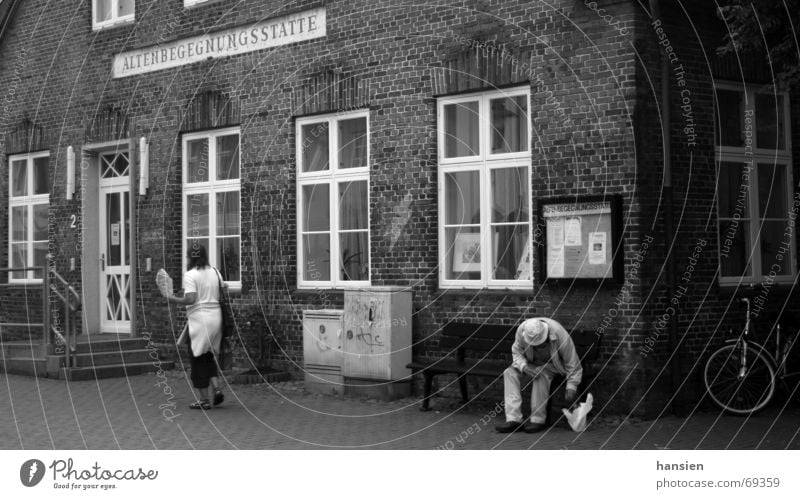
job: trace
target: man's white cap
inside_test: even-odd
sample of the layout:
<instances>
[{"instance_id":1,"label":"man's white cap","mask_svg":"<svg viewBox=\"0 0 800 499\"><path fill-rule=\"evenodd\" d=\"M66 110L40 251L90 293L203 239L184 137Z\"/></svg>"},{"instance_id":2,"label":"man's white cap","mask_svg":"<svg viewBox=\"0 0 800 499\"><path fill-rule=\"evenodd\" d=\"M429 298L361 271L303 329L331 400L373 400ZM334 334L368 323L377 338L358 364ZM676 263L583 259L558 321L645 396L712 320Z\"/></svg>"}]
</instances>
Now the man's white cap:
<instances>
[{"instance_id":1,"label":"man's white cap","mask_svg":"<svg viewBox=\"0 0 800 499\"><path fill-rule=\"evenodd\" d=\"M536 346L540 345L546 341L548 337L548 324L539 319L527 319L520 326L523 338L526 342L528 344L532 346Z\"/></svg>"}]
</instances>

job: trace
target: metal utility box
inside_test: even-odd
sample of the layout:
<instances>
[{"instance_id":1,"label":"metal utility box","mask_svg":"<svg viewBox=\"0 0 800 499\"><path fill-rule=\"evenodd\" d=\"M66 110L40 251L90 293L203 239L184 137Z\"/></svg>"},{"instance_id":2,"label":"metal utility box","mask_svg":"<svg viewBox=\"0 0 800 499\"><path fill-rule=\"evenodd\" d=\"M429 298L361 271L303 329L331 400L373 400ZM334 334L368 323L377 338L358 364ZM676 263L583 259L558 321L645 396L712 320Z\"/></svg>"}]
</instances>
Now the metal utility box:
<instances>
[{"instance_id":1,"label":"metal utility box","mask_svg":"<svg viewBox=\"0 0 800 499\"><path fill-rule=\"evenodd\" d=\"M345 290L344 297L343 372L347 389L350 393L365 392L372 395L404 396L410 389L411 370L405 367L412 359L411 345L412 333L412 294L407 288L393 287L375 287L361 290Z\"/></svg>"},{"instance_id":2,"label":"metal utility box","mask_svg":"<svg viewBox=\"0 0 800 499\"><path fill-rule=\"evenodd\" d=\"M305 385L310 392L340 395L344 393L343 388L342 360L343 314L342 310L317 310L303 312L303 345Z\"/></svg>"}]
</instances>

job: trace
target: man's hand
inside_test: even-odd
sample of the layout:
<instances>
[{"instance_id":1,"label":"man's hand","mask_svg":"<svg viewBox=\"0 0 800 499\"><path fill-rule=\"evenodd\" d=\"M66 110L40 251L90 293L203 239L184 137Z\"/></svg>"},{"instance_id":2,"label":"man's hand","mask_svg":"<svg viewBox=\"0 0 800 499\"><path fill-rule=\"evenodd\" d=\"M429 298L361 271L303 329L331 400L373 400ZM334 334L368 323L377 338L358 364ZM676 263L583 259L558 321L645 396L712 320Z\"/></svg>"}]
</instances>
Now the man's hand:
<instances>
[{"instance_id":1,"label":"man's hand","mask_svg":"<svg viewBox=\"0 0 800 499\"><path fill-rule=\"evenodd\" d=\"M568 404L572 405L575 401L576 397L576 390L574 389L567 389L565 395L565 400Z\"/></svg>"},{"instance_id":2,"label":"man's hand","mask_svg":"<svg viewBox=\"0 0 800 499\"><path fill-rule=\"evenodd\" d=\"M526 374L534 378L538 377L540 375L541 371L540 369L527 365L524 370L525 374Z\"/></svg>"}]
</instances>

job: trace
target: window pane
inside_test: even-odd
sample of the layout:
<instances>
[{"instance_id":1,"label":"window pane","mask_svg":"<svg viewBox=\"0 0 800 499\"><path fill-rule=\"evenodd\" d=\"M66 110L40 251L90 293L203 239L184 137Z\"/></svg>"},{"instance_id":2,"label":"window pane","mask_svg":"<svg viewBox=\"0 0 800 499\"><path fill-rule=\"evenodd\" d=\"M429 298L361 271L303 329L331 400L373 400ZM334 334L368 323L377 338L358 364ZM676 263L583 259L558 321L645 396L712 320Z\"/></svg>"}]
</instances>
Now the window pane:
<instances>
[{"instance_id":1,"label":"window pane","mask_svg":"<svg viewBox=\"0 0 800 499\"><path fill-rule=\"evenodd\" d=\"M719 209L719 216L723 218L732 218L737 212L740 217L748 218L748 202L749 168L747 172L747 177L743 177L745 172L744 165L737 163L724 162L719 165L717 191L718 195Z\"/></svg>"},{"instance_id":2,"label":"window pane","mask_svg":"<svg viewBox=\"0 0 800 499\"><path fill-rule=\"evenodd\" d=\"M113 0L94 0L96 11L96 21L99 22L110 20L112 15L111 5Z\"/></svg>"},{"instance_id":3,"label":"window pane","mask_svg":"<svg viewBox=\"0 0 800 499\"><path fill-rule=\"evenodd\" d=\"M742 131L743 103L743 96L742 92L729 90L716 89L717 105L715 115L716 145L743 147Z\"/></svg>"},{"instance_id":4,"label":"window pane","mask_svg":"<svg viewBox=\"0 0 800 499\"><path fill-rule=\"evenodd\" d=\"M491 150L492 154L527 151L528 147L527 111L527 96L518 96L516 97L491 100L491 135L492 141Z\"/></svg>"},{"instance_id":5,"label":"window pane","mask_svg":"<svg viewBox=\"0 0 800 499\"><path fill-rule=\"evenodd\" d=\"M491 174L492 202L492 222L528 222L528 188L527 167L514 168L492 169Z\"/></svg>"},{"instance_id":6,"label":"window pane","mask_svg":"<svg viewBox=\"0 0 800 499\"><path fill-rule=\"evenodd\" d=\"M12 182L13 186L12 191L12 196L22 196L27 195L27 160L12 161Z\"/></svg>"},{"instance_id":7,"label":"window pane","mask_svg":"<svg viewBox=\"0 0 800 499\"><path fill-rule=\"evenodd\" d=\"M235 179L239 178L239 134L217 137L217 180Z\"/></svg>"},{"instance_id":8,"label":"window pane","mask_svg":"<svg viewBox=\"0 0 800 499\"><path fill-rule=\"evenodd\" d=\"M48 169L49 159L48 157L41 157L33 159L33 195L44 194L49 194L49 173Z\"/></svg>"},{"instance_id":9,"label":"window pane","mask_svg":"<svg viewBox=\"0 0 800 499\"><path fill-rule=\"evenodd\" d=\"M238 191L232 192L221 192L216 195L216 214L217 236L233 235L240 236L240 196Z\"/></svg>"},{"instance_id":10,"label":"window pane","mask_svg":"<svg viewBox=\"0 0 800 499\"><path fill-rule=\"evenodd\" d=\"M33 205L33 223L34 223L32 240L37 241L48 240L48 204L39 204L37 205Z\"/></svg>"},{"instance_id":11,"label":"window pane","mask_svg":"<svg viewBox=\"0 0 800 499\"><path fill-rule=\"evenodd\" d=\"M720 222L720 267L721 275L725 277L736 277L750 275L750 266L748 262L748 249L750 248L749 237L749 222L737 220Z\"/></svg>"},{"instance_id":12,"label":"window pane","mask_svg":"<svg viewBox=\"0 0 800 499\"><path fill-rule=\"evenodd\" d=\"M120 201L120 193L111 193L106 195L106 234L107 244L106 253L107 265L117 266L122 264L122 256L121 249L122 245ZM113 230L116 225L117 237L112 237Z\"/></svg>"},{"instance_id":13,"label":"window pane","mask_svg":"<svg viewBox=\"0 0 800 499\"><path fill-rule=\"evenodd\" d=\"M786 185L787 187L786 170L785 165L758 164L759 215L763 218L786 218L788 215Z\"/></svg>"},{"instance_id":14,"label":"window pane","mask_svg":"<svg viewBox=\"0 0 800 499\"><path fill-rule=\"evenodd\" d=\"M217 260L216 265L225 281L241 281L240 270L240 237L217 238L216 256Z\"/></svg>"},{"instance_id":15,"label":"window pane","mask_svg":"<svg viewBox=\"0 0 800 499\"><path fill-rule=\"evenodd\" d=\"M479 175L477 171L468 171L470 172L449 173L445 175L445 194L446 200L445 223L449 225L480 224L480 214Z\"/></svg>"},{"instance_id":16,"label":"window pane","mask_svg":"<svg viewBox=\"0 0 800 499\"><path fill-rule=\"evenodd\" d=\"M303 271L304 279L311 281L330 281L330 236L326 234L303 235L304 268Z\"/></svg>"},{"instance_id":17,"label":"window pane","mask_svg":"<svg viewBox=\"0 0 800 499\"><path fill-rule=\"evenodd\" d=\"M23 206L21 207L12 207L12 228L11 241L25 241L29 240L28 235L28 207Z\"/></svg>"},{"instance_id":18,"label":"window pane","mask_svg":"<svg viewBox=\"0 0 800 499\"><path fill-rule=\"evenodd\" d=\"M189 252L195 251L202 246L206 251L208 255L210 248L208 238L193 238L189 237L187 240L187 247Z\"/></svg>"},{"instance_id":19,"label":"window pane","mask_svg":"<svg viewBox=\"0 0 800 499\"><path fill-rule=\"evenodd\" d=\"M209 157L208 142L206 138L187 141L187 183L207 182L209 178L208 170L209 162Z\"/></svg>"},{"instance_id":20,"label":"window pane","mask_svg":"<svg viewBox=\"0 0 800 499\"><path fill-rule=\"evenodd\" d=\"M187 195L187 217L186 230L188 238L195 238L209 236L209 203L208 194Z\"/></svg>"},{"instance_id":21,"label":"window pane","mask_svg":"<svg viewBox=\"0 0 800 499\"><path fill-rule=\"evenodd\" d=\"M22 268L27 267L27 244L23 243L11 244L11 268ZM22 279L26 277L26 272L12 272L12 278L17 279Z\"/></svg>"},{"instance_id":22,"label":"window pane","mask_svg":"<svg viewBox=\"0 0 800 499\"><path fill-rule=\"evenodd\" d=\"M46 267L47 263L46 256L48 252L48 242L33 243L33 265L37 267ZM37 270L33 272L33 278L40 279L44 277L42 270Z\"/></svg>"},{"instance_id":23,"label":"window pane","mask_svg":"<svg viewBox=\"0 0 800 499\"><path fill-rule=\"evenodd\" d=\"M328 184L303 185L303 212L302 227L304 232L313 231L330 231L330 209L329 186Z\"/></svg>"},{"instance_id":24,"label":"window pane","mask_svg":"<svg viewBox=\"0 0 800 499\"><path fill-rule=\"evenodd\" d=\"M323 122L301 126L302 146L301 154L302 156L302 172L308 172L322 171L329 169L329 151L328 122Z\"/></svg>"},{"instance_id":25,"label":"window pane","mask_svg":"<svg viewBox=\"0 0 800 499\"><path fill-rule=\"evenodd\" d=\"M359 280L364 281L368 280L369 259L368 234L365 230L360 232L344 233L340 234L340 269L339 278L343 280Z\"/></svg>"},{"instance_id":26,"label":"window pane","mask_svg":"<svg viewBox=\"0 0 800 499\"><path fill-rule=\"evenodd\" d=\"M115 154L106 154L100 156L101 174L101 178L113 178L121 175L125 170L127 166L126 158L122 157L118 165L117 159L119 156Z\"/></svg>"},{"instance_id":27,"label":"window pane","mask_svg":"<svg viewBox=\"0 0 800 499\"><path fill-rule=\"evenodd\" d=\"M456 157L474 156L480 154L479 139L479 101L475 101L457 104L444 105L445 147L445 157L449 158Z\"/></svg>"},{"instance_id":28,"label":"window pane","mask_svg":"<svg viewBox=\"0 0 800 499\"><path fill-rule=\"evenodd\" d=\"M760 229L761 272L764 275L790 275L791 271L791 261L790 246L784 249L782 260L778 261L776 257L782 244L788 245L791 240L791 232L787 231L787 221L764 221Z\"/></svg>"},{"instance_id":29,"label":"window pane","mask_svg":"<svg viewBox=\"0 0 800 499\"><path fill-rule=\"evenodd\" d=\"M339 168L346 168L363 167L368 166L367 149L367 122L366 118L358 118L354 119L339 121Z\"/></svg>"},{"instance_id":30,"label":"window pane","mask_svg":"<svg viewBox=\"0 0 800 499\"><path fill-rule=\"evenodd\" d=\"M447 279L468 280L475 280L480 279L481 261L481 249L479 228L445 228L446 260L445 275Z\"/></svg>"},{"instance_id":31,"label":"window pane","mask_svg":"<svg viewBox=\"0 0 800 499\"><path fill-rule=\"evenodd\" d=\"M357 181L355 182L343 182L339 184L339 191L340 230L368 229L367 202L367 181Z\"/></svg>"},{"instance_id":32,"label":"window pane","mask_svg":"<svg viewBox=\"0 0 800 499\"><path fill-rule=\"evenodd\" d=\"M755 94L756 132L756 146L760 148L779 149L785 149L785 139L783 105L783 96L776 96L772 94Z\"/></svg>"},{"instance_id":33,"label":"window pane","mask_svg":"<svg viewBox=\"0 0 800 499\"><path fill-rule=\"evenodd\" d=\"M529 230L527 224L495 226L492 229L493 253L493 279L512 279L527 280L531 279L531 261L529 247Z\"/></svg>"},{"instance_id":34,"label":"window pane","mask_svg":"<svg viewBox=\"0 0 800 499\"><path fill-rule=\"evenodd\" d=\"M130 265L131 252L129 249L131 230L130 221L130 193L126 191L123 195L123 202L122 207L124 223L124 227L122 235L123 247L125 265Z\"/></svg>"},{"instance_id":35,"label":"window pane","mask_svg":"<svg viewBox=\"0 0 800 499\"><path fill-rule=\"evenodd\" d=\"M135 0L118 0L119 10L119 16L122 16L134 14Z\"/></svg>"}]
</instances>

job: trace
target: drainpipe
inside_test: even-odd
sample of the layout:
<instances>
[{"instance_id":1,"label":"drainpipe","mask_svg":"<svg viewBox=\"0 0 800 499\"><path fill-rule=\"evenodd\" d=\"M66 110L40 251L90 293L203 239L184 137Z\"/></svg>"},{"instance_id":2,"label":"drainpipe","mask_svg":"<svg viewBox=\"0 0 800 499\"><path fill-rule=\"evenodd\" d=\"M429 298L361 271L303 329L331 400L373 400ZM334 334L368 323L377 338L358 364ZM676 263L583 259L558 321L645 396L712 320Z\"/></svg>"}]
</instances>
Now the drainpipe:
<instances>
[{"instance_id":1,"label":"drainpipe","mask_svg":"<svg viewBox=\"0 0 800 499\"><path fill-rule=\"evenodd\" d=\"M673 192L671 166L671 149L670 74L669 61L663 50L660 50L661 74L661 89L662 137L664 188L664 222L665 246L668 250L666 279L668 300L675 295L675 281L676 271L674 252L669 249L675 237L673 217ZM668 334L668 347L670 354L669 368L671 381L672 402L670 406L673 413L677 412L676 396L680 381L678 358L676 350L678 345L677 313L670 318ZM649 0L650 9L653 19L661 19L659 0Z\"/></svg>"}]
</instances>

